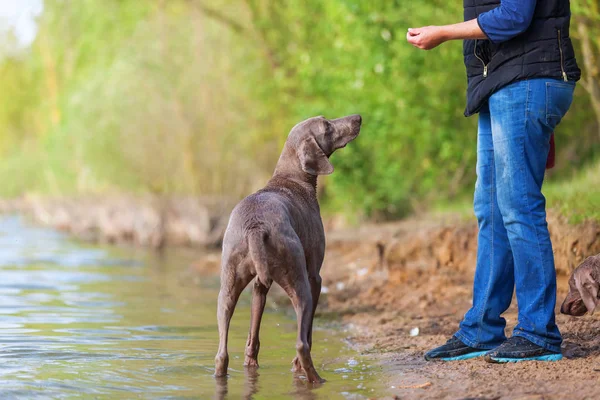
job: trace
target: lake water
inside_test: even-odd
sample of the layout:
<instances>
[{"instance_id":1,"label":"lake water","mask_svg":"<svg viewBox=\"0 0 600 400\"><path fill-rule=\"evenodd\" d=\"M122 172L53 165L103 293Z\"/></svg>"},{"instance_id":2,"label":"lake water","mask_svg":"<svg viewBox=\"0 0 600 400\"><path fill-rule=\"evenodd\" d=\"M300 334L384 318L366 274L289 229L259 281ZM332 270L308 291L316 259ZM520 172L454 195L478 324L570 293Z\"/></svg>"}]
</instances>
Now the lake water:
<instances>
[{"instance_id":1,"label":"lake water","mask_svg":"<svg viewBox=\"0 0 600 400\"><path fill-rule=\"evenodd\" d=\"M324 321L317 321L314 336L313 360L321 376L328 382L315 388L290 370L295 351L296 324L292 315L281 310L268 299L261 331L260 369L255 373L247 373L242 365L249 320L250 293L243 294L233 319L230 334L230 376L224 380L212 377L218 340L215 314L219 277L211 276L192 279L188 269L195 256L188 251L171 250L162 256L149 251L97 246L79 243L58 232L32 226L19 217L0 217L0 398L108 398L205 399L240 398L273 399L364 399L382 395L381 368L359 355L343 342L344 333Z\"/></svg>"}]
</instances>

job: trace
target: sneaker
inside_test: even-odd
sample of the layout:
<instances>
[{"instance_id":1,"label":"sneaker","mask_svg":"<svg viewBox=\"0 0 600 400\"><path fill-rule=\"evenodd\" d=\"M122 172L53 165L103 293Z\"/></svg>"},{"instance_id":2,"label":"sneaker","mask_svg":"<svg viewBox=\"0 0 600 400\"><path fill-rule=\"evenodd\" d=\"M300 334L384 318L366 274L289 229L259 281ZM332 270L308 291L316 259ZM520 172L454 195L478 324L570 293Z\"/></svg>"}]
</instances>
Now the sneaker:
<instances>
[{"instance_id":1,"label":"sneaker","mask_svg":"<svg viewBox=\"0 0 600 400\"><path fill-rule=\"evenodd\" d=\"M473 348L466 345L453 335L444 345L431 350L424 355L425 360L430 361L437 360L448 361L467 360L485 355L490 350L485 350Z\"/></svg>"},{"instance_id":2,"label":"sneaker","mask_svg":"<svg viewBox=\"0 0 600 400\"><path fill-rule=\"evenodd\" d=\"M522 337L514 336L498 347L488 352L484 357L485 361L492 363L502 363L528 361L557 361L562 359L562 354L553 352L541 347Z\"/></svg>"}]
</instances>

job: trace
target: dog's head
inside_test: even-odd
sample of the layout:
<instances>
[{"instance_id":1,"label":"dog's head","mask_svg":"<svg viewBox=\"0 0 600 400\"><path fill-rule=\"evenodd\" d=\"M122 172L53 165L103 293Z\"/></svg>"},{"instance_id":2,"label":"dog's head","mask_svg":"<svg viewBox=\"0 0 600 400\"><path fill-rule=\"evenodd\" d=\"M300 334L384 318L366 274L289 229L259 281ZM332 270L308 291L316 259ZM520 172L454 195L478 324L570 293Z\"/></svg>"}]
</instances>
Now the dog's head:
<instances>
[{"instance_id":1,"label":"dog's head","mask_svg":"<svg viewBox=\"0 0 600 400\"><path fill-rule=\"evenodd\" d=\"M586 259L582 264L575 269L569 280L569 292L561 307L561 313L574 316L582 316L588 311L593 314L594 310L600 302L598 298L600 283L600 254Z\"/></svg>"},{"instance_id":2,"label":"dog's head","mask_svg":"<svg viewBox=\"0 0 600 400\"><path fill-rule=\"evenodd\" d=\"M337 150L344 147L351 141L357 137L360 131L362 119L360 115L351 115L345 117L329 120L321 116L308 119L296 125L289 134L287 144L291 146L295 151L303 171L314 176L331 174L334 169L328 158Z\"/></svg>"}]
</instances>

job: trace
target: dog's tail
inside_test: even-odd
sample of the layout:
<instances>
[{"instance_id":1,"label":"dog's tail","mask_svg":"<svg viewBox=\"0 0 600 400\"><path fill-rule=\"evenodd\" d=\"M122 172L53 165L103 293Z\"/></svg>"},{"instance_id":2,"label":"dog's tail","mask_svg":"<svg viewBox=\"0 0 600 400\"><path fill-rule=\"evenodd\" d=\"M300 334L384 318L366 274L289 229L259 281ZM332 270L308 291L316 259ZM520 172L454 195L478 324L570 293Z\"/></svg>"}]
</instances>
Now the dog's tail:
<instances>
[{"instance_id":1,"label":"dog's tail","mask_svg":"<svg viewBox=\"0 0 600 400\"><path fill-rule=\"evenodd\" d=\"M269 235L266 231L260 230L256 230L248 233L248 239L249 253L255 267L257 275L257 279L265 286L269 287L272 281L270 277L268 265L268 260L266 250L267 243L269 239Z\"/></svg>"}]
</instances>

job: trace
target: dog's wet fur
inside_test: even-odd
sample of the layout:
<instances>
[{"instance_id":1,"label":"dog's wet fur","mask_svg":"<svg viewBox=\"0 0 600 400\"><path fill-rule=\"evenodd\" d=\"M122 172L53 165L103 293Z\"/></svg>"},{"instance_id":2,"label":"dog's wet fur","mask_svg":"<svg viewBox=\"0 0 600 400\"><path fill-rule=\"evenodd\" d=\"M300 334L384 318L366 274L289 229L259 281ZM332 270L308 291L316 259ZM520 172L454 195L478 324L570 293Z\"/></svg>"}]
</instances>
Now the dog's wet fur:
<instances>
[{"instance_id":1,"label":"dog's wet fur","mask_svg":"<svg viewBox=\"0 0 600 400\"><path fill-rule=\"evenodd\" d=\"M320 270L325 252L325 237L316 190L317 176L331 174L334 169L329 160L334 151L344 147L359 135L362 120L359 114L331 120L316 116L296 125L290 132L272 177L264 188L241 201L233 211L224 237L221 272L221 287L218 300L218 323L220 343L215 362L215 376L223 376L227 374L229 359L227 349L228 328L240 293L254 278L250 328L245 353L244 365L248 368L258 368L259 330L268 291L274 281L281 286L290 298L297 316L298 330L296 345L297 354L292 363L294 372L303 372L309 382L318 383L323 381L315 369L311 356L313 319L321 290Z\"/></svg>"}]
</instances>

